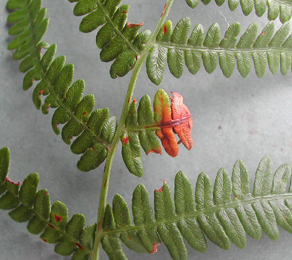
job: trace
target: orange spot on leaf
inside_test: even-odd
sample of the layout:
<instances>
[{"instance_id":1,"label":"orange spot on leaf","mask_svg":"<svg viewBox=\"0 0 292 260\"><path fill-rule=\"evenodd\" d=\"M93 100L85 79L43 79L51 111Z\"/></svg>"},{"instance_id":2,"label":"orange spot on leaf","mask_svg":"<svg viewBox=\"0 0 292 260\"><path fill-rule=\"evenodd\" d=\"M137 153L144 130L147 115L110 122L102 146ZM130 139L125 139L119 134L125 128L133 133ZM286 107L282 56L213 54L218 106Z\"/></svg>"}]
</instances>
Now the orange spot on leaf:
<instances>
[{"instance_id":1,"label":"orange spot on leaf","mask_svg":"<svg viewBox=\"0 0 292 260\"><path fill-rule=\"evenodd\" d=\"M52 225L48 223L47 225L52 228L54 229L56 228Z\"/></svg>"},{"instance_id":2,"label":"orange spot on leaf","mask_svg":"<svg viewBox=\"0 0 292 260\"><path fill-rule=\"evenodd\" d=\"M152 254L153 254L157 252L158 250L158 246L159 246L163 243L154 243L153 246L153 248L151 252L149 253Z\"/></svg>"},{"instance_id":3,"label":"orange spot on leaf","mask_svg":"<svg viewBox=\"0 0 292 260\"><path fill-rule=\"evenodd\" d=\"M162 185L160 189L155 189L156 192L162 192L164 189L164 185L166 182L167 181L163 180L163 187Z\"/></svg>"},{"instance_id":4,"label":"orange spot on leaf","mask_svg":"<svg viewBox=\"0 0 292 260\"><path fill-rule=\"evenodd\" d=\"M162 154L162 150L160 146L159 148L155 148L151 149L150 150L146 152L146 156L147 155L150 153Z\"/></svg>"},{"instance_id":5,"label":"orange spot on leaf","mask_svg":"<svg viewBox=\"0 0 292 260\"><path fill-rule=\"evenodd\" d=\"M129 137L128 136L124 138L123 137L122 141L124 145L127 145L129 141Z\"/></svg>"},{"instance_id":6,"label":"orange spot on leaf","mask_svg":"<svg viewBox=\"0 0 292 260\"><path fill-rule=\"evenodd\" d=\"M163 33L166 34L167 32L167 26L165 25L163 29Z\"/></svg>"},{"instance_id":7,"label":"orange spot on leaf","mask_svg":"<svg viewBox=\"0 0 292 260\"><path fill-rule=\"evenodd\" d=\"M145 24L142 22L138 24L128 22L127 25L128 28L132 28L136 26L137 26L141 27Z\"/></svg>"},{"instance_id":8,"label":"orange spot on leaf","mask_svg":"<svg viewBox=\"0 0 292 260\"><path fill-rule=\"evenodd\" d=\"M6 181L14 185L18 186L22 185L21 184L19 180L17 183L13 181L8 177L7 176Z\"/></svg>"},{"instance_id":9,"label":"orange spot on leaf","mask_svg":"<svg viewBox=\"0 0 292 260\"><path fill-rule=\"evenodd\" d=\"M85 248L79 244L80 243L75 242L74 243L79 249L83 250Z\"/></svg>"},{"instance_id":10,"label":"orange spot on leaf","mask_svg":"<svg viewBox=\"0 0 292 260\"><path fill-rule=\"evenodd\" d=\"M60 222L62 219L62 217L55 214L54 217L57 222Z\"/></svg>"},{"instance_id":11,"label":"orange spot on leaf","mask_svg":"<svg viewBox=\"0 0 292 260\"><path fill-rule=\"evenodd\" d=\"M164 7L164 9L161 15L162 17L165 13L167 8L167 2Z\"/></svg>"}]
</instances>

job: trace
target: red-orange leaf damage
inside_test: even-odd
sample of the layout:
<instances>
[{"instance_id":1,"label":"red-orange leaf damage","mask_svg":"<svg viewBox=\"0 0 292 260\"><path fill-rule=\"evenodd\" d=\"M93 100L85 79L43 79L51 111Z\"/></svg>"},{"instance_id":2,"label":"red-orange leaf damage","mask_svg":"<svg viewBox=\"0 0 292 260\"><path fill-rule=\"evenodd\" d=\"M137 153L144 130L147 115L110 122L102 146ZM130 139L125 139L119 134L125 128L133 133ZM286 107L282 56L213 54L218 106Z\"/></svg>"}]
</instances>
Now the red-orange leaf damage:
<instances>
[{"instance_id":1,"label":"red-orange leaf damage","mask_svg":"<svg viewBox=\"0 0 292 260\"><path fill-rule=\"evenodd\" d=\"M156 132L157 136L161 139L162 144L165 150L170 156L175 157L177 156L179 150L178 146L181 142L189 150L191 150L193 146L193 141L191 135L192 130L193 126L193 120L191 114L189 110L184 103L183 96L176 92L171 92L174 97L169 97L164 90L161 89L156 93L154 101L154 113L155 117L156 125L160 127ZM180 139L178 142L174 134L177 134Z\"/></svg>"},{"instance_id":2,"label":"red-orange leaf damage","mask_svg":"<svg viewBox=\"0 0 292 260\"><path fill-rule=\"evenodd\" d=\"M153 248L151 252L149 253L152 254L153 254L157 252L158 251L158 247L163 243L154 243L153 246Z\"/></svg>"}]
</instances>

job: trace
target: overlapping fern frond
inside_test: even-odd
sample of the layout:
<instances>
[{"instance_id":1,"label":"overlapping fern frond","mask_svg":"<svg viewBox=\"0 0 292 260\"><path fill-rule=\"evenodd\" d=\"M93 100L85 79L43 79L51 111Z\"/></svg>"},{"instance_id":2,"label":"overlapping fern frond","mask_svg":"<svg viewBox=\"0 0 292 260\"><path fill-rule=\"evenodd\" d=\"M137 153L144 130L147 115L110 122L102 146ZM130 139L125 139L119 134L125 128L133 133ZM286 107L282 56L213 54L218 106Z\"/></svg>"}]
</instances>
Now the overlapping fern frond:
<instances>
[{"instance_id":1,"label":"overlapping fern frond","mask_svg":"<svg viewBox=\"0 0 292 260\"><path fill-rule=\"evenodd\" d=\"M267 17L270 20L275 20L279 16L281 22L284 23L291 19L292 11L292 2L288 0L228 0L228 6L231 11L234 11L240 5L243 13L247 16L255 9L255 12L258 17L261 17L264 13L268 12ZM195 8L198 4L200 0L186 0L187 3L191 8ZM220 6L224 4L225 0L215 0L216 4ZM212 0L202 0L203 5L208 5Z\"/></svg>"},{"instance_id":2,"label":"overlapping fern frond","mask_svg":"<svg viewBox=\"0 0 292 260\"><path fill-rule=\"evenodd\" d=\"M39 182L39 176L36 172L27 176L22 184L11 181L7 176L8 174L10 153L8 148L2 148L0 151L0 196L0 209L5 210L11 210L8 215L17 222L28 222L27 228L29 232L35 235L41 234L41 238L44 242L55 244L55 252L61 255L70 255L74 253L72 260L78 260L89 259L92 254L94 236L96 228L96 224L85 227L85 217L81 214L74 214L70 220L68 220L68 209L64 203L57 201L51 205L49 193L46 189L37 191Z\"/></svg>"},{"instance_id":3,"label":"overlapping fern frond","mask_svg":"<svg viewBox=\"0 0 292 260\"><path fill-rule=\"evenodd\" d=\"M238 41L238 36L240 32L240 27L239 23L235 23L230 26L221 41L221 32L218 24L214 23L208 30L205 37L204 29L201 24L196 25L189 38L189 33L191 29L191 22L189 18L182 18L173 29L171 21L167 21L161 29L160 33L157 37L156 42L150 51L147 61L147 73L152 82L158 85L161 83L166 65L167 63L171 73L179 79L183 73L185 64L191 74L196 74L201 67L201 59L207 72L211 73L217 68L219 58L219 65L223 73L226 77L230 77L234 71L237 63L237 68L242 76L245 77L249 74L252 68L252 62L254 63L255 71L258 77L263 77L268 67L274 75L280 68L282 75L286 75L291 69L292 41L292 37L289 33L290 29L290 25L287 21L274 35L274 22L269 22L258 36L258 28L256 23L252 23Z\"/></svg>"},{"instance_id":4,"label":"overlapping fern frond","mask_svg":"<svg viewBox=\"0 0 292 260\"><path fill-rule=\"evenodd\" d=\"M46 12L46 8L41 8L41 0L9 0L7 4L8 9L15 11L8 16L8 23L15 23L9 30L9 34L17 36L9 43L8 50L15 50L12 57L17 60L23 59L20 65L20 71L26 73L24 78L23 87L25 91L32 87L35 80L40 81L35 88L33 92L33 101L37 109L42 108L42 113L47 114L50 108L56 108L52 120L52 126L56 134L60 133L59 124L65 124L62 130L62 138L66 144L70 144L73 137L77 137L73 142L71 146L72 152L76 154L83 154L77 165L80 170L85 171L91 170L99 166L106 159L108 146L111 142L116 130L117 122L115 117L110 117L108 108L94 110L95 103L95 99L93 95L87 95L83 97L85 88L85 84L83 80L78 80L72 84L73 80L74 68L73 64L69 64L65 65L66 57L62 56L55 58L55 54L57 48L55 44L50 47L48 43L40 41L48 28L48 20L45 16ZM41 96L46 96L43 103ZM43 56L42 49L46 49Z\"/></svg>"},{"instance_id":5,"label":"overlapping fern frond","mask_svg":"<svg viewBox=\"0 0 292 260\"><path fill-rule=\"evenodd\" d=\"M122 155L125 163L129 171L133 174L140 177L143 175L143 165L141 157L141 150L143 149L147 155L150 153L162 154L162 149L158 139L160 139L165 150L170 156L175 157L178 155L179 148L178 146L179 142L183 143L188 150L192 149L193 141L191 136L193 119L188 109L183 103L183 97L177 93L172 93L174 97L169 97L165 91L161 89L157 91L157 92L154 98L153 111L150 97L146 95L142 97L137 108L137 102L135 99L131 104L128 115L126 119L124 132L121 136L122 148ZM178 142L174 134L177 134L180 139Z\"/></svg>"},{"instance_id":6,"label":"overlapping fern frond","mask_svg":"<svg viewBox=\"0 0 292 260\"><path fill-rule=\"evenodd\" d=\"M214 186L206 173L201 173L198 177L194 194L193 186L184 174L180 171L175 178L175 190L173 199L169 187L166 183L159 189L155 190L154 197L154 206L155 218L150 204L147 189L142 185L137 186L133 194L132 205L134 224L132 223L128 205L119 194L114 197L112 206L107 206L103 225L104 233L102 244L110 259L116 259L123 260L127 259L122 249L122 242L130 249L140 252L156 253L159 243L164 243L173 260L187 260L187 252L184 239L197 251L203 252L208 249L206 237L221 248L229 249L232 241L238 248L244 248L246 244L246 233L255 239L260 239L263 231L272 239L276 240L279 236L278 225L292 234L292 186L290 182L288 192L287 187L291 174L290 166L286 164L279 167L274 174L272 162L269 157L265 157L261 161L256 172L253 193L250 188L249 174L245 165L239 160L234 164L232 179L223 167L218 171Z\"/></svg>"},{"instance_id":7,"label":"overlapping fern frond","mask_svg":"<svg viewBox=\"0 0 292 260\"><path fill-rule=\"evenodd\" d=\"M108 0L104 1L100 0L68 0L71 2L77 2L74 8L74 15L79 16L87 15L82 20L79 28L81 32L88 33L93 31L102 26L97 33L96 40L97 47L101 49L100 58L102 61L107 62L114 61L110 70L110 74L112 78L120 77L124 76L133 68L151 34L150 30L145 30L139 33L139 29L143 26L143 23L136 24L127 22L129 7L129 5L120 5L123 0Z\"/></svg>"}]
</instances>

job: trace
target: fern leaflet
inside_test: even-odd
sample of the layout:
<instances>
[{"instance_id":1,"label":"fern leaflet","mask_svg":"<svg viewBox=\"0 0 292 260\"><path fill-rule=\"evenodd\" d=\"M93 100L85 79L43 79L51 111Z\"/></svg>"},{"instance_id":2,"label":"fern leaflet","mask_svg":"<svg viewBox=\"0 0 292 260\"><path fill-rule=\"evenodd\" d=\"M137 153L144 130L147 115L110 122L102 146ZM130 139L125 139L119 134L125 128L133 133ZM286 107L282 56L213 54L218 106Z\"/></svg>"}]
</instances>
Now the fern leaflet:
<instances>
[{"instance_id":1,"label":"fern leaflet","mask_svg":"<svg viewBox=\"0 0 292 260\"><path fill-rule=\"evenodd\" d=\"M0 209L5 210L10 210L9 215L12 219L18 222L28 222L27 228L30 233L37 235L41 233L41 239L46 242L55 244L55 252L61 255L70 255L74 253L72 260L90 259L92 253L94 237L96 228L96 224L85 227L85 217L81 214L74 214L68 222L68 210L65 204L57 200L51 207L49 192L45 189L37 191L39 180L39 176L36 172L27 176L22 184L11 181L7 176L9 168L10 151L7 147L0 150L0 196Z\"/></svg>"},{"instance_id":2,"label":"fern leaflet","mask_svg":"<svg viewBox=\"0 0 292 260\"><path fill-rule=\"evenodd\" d=\"M95 99L93 95L87 95L83 97L85 88L85 84L83 80L78 80L72 84L74 72L74 68L73 64L69 64L65 65L66 57L62 56L54 58L57 48L55 44L50 47L48 43L40 41L48 28L48 19L45 17L46 11L45 7L41 9L41 0L9 0L7 4L7 8L14 11L8 17L8 22L15 24L9 29L9 34L17 36L9 43L8 50L15 50L12 57L17 60L23 59L20 65L20 71L26 74L24 78L23 85L24 90L28 90L33 84L35 80L40 80L33 92L33 101L37 109L42 108L42 113L47 114L50 108L56 108L52 120L52 125L53 129L56 134L60 133L59 124L65 124L62 130L62 138L66 144L70 144L73 137L77 137L73 142L71 146L72 152L76 154L83 154L77 165L80 170L87 171L94 169L100 165L105 159L107 155L108 146L111 142L115 132L117 124L116 117L109 117L109 108L98 109L93 111L95 104ZM43 103L41 96L47 96ZM46 49L43 56L42 49Z\"/></svg>"},{"instance_id":3,"label":"fern leaflet","mask_svg":"<svg viewBox=\"0 0 292 260\"><path fill-rule=\"evenodd\" d=\"M280 22L285 23L291 19L292 11L292 2L288 0L266 0L268 1L262 0L228 0L228 6L231 11L234 11L240 4L243 13L247 16L255 9L255 12L258 17L260 17L268 10L267 18L270 20L275 20L279 16ZM198 5L199 1L197 0L186 0L187 4L192 8L194 8ZM225 0L215 0L216 4L220 6L224 4ZM212 0L202 0L203 5L208 5Z\"/></svg>"},{"instance_id":4,"label":"fern leaflet","mask_svg":"<svg viewBox=\"0 0 292 260\"><path fill-rule=\"evenodd\" d=\"M118 194L114 197L112 206L107 206L103 225L104 233L102 240L102 244L110 259L127 259L122 250L121 241L130 249L140 252L156 253L158 244L164 243L173 259L178 260L188 259L184 238L196 251L205 252L208 248L206 237L222 249L229 249L232 241L238 248L244 248L246 244L246 233L256 239L260 239L263 231L272 239L276 240L279 236L278 225L292 234L292 188L291 183L287 193L287 185L291 175L290 165L281 165L274 174L271 158L265 157L260 162L256 173L253 194L251 191L248 171L242 161L239 160L234 164L232 178L223 167L218 172L213 189L211 180L205 172L201 173L198 177L194 195L193 186L184 174L180 171L175 178L175 185L174 202L169 187L165 181L163 187L154 191L154 206L155 218L154 218L147 191L143 185L138 185L133 194L132 205L134 224L131 222L129 207L122 197Z\"/></svg>"},{"instance_id":5,"label":"fern leaflet","mask_svg":"<svg viewBox=\"0 0 292 260\"><path fill-rule=\"evenodd\" d=\"M286 75L291 69L292 39L291 34L288 38L290 27L289 21L283 25L274 35L274 22L269 22L265 27L261 33L257 36L257 26L254 22L249 26L243 35L237 40L240 31L240 27L239 23L234 23L229 27L221 41L221 32L218 24L214 23L209 29L205 37L203 26L199 24L195 26L190 36L191 23L189 18L182 18L173 29L171 21L166 22L157 38L156 44L152 48L149 53L147 61L147 72L149 77L152 82L158 85L161 83L165 67L167 62L171 73L178 78L182 76L184 69L184 63L192 74L196 74L201 67L201 58L206 72L211 73L216 69L219 57L219 64L223 74L227 77L231 76L236 66L235 59L237 62L237 68L243 77L247 77L251 70L253 61L256 73L258 77L263 77L268 67L274 75L280 67L282 75Z\"/></svg>"},{"instance_id":6,"label":"fern leaflet","mask_svg":"<svg viewBox=\"0 0 292 260\"><path fill-rule=\"evenodd\" d=\"M142 97L137 108L137 102L135 99L131 104L125 125L124 131L121 137L122 147L122 155L125 163L129 171L135 175L141 177L143 174L143 166L141 156L141 146L147 155L152 152L160 155L162 151L159 141L160 138L165 151L171 156L175 158L178 154L179 149L178 145L182 142L188 150L192 149L193 141L191 136L192 128L192 117L189 110L183 103L183 97L177 93L172 93L174 97L169 97L165 91L161 89L157 91L157 92L154 98L154 113L152 109L150 96L146 95ZM175 136L175 132L181 140L178 142Z\"/></svg>"},{"instance_id":7,"label":"fern leaflet","mask_svg":"<svg viewBox=\"0 0 292 260\"><path fill-rule=\"evenodd\" d=\"M72 2L77 2L74 8L74 15L79 16L87 15L82 20L79 28L81 32L88 33L94 31L100 26L102 26L98 32L96 38L97 47L101 49L100 58L102 61L107 62L114 61L111 67L110 72L111 77L114 78L125 76L135 65L137 60L144 49L146 43L150 37L151 33L149 30L145 30L139 33L139 29L143 26L143 23L135 24L127 22L128 13L129 9L129 5L124 5L118 6L121 4L121 0L108 0L104 1L98 0L81 0L77 1L69 1Z\"/></svg>"}]
</instances>

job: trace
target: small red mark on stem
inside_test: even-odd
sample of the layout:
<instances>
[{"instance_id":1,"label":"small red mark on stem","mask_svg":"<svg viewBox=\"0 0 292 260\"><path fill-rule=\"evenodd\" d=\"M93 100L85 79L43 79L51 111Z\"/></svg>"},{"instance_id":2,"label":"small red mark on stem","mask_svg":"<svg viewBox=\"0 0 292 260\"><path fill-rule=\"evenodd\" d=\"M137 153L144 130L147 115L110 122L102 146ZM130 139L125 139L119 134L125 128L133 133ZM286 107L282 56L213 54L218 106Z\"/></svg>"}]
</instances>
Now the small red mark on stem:
<instances>
[{"instance_id":1,"label":"small red mark on stem","mask_svg":"<svg viewBox=\"0 0 292 260\"><path fill-rule=\"evenodd\" d=\"M135 99L134 98L133 103L137 103L137 100Z\"/></svg>"},{"instance_id":2,"label":"small red mark on stem","mask_svg":"<svg viewBox=\"0 0 292 260\"><path fill-rule=\"evenodd\" d=\"M163 243L154 243L153 246L153 248L151 252L149 253L152 254L153 254L157 252L158 250L158 246L159 246Z\"/></svg>"},{"instance_id":3,"label":"small red mark on stem","mask_svg":"<svg viewBox=\"0 0 292 260\"><path fill-rule=\"evenodd\" d=\"M166 34L167 32L167 26L165 25L163 29L163 33Z\"/></svg>"},{"instance_id":4,"label":"small red mark on stem","mask_svg":"<svg viewBox=\"0 0 292 260\"><path fill-rule=\"evenodd\" d=\"M166 182L167 181L163 180L163 186L159 189L155 189L156 192L162 192L164 189L164 185Z\"/></svg>"},{"instance_id":5,"label":"small red mark on stem","mask_svg":"<svg viewBox=\"0 0 292 260\"><path fill-rule=\"evenodd\" d=\"M107 185L107 179L106 179L103 184L103 187L106 187Z\"/></svg>"},{"instance_id":6,"label":"small red mark on stem","mask_svg":"<svg viewBox=\"0 0 292 260\"><path fill-rule=\"evenodd\" d=\"M98 230L101 230L101 224L102 223L98 222Z\"/></svg>"},{"instance_id":7,"label":"small red mark on stem","mask_svg":"<svg viewBox=\"0 0 292 260\"><path fill-rule=\"evenodd\" d=\"M43 241L47 243L49 241L46 239L42 239Z\"/></svg>"},{"instance_id":8,"label":"small red mark on stem","mask_svg":"<svg viewBox=\"0 0 292 260\"><path fill-rule=\"evenodd\" d=\"M83 250L85 248L79 244L80 243L75 242L74 243L79 249Z\"/></svg>"},{"instance_id":9,"label":"small red mark on stem","mask_svg":"<svg viewBox=\"0 0 292 260\"><path fill-rule=\"evenodd\" d=\"M167 8L167 4L165 4L164 9L161 15L162 17L165 13Z\"/></svg>"},{"instance_id":10,"label":"small red mark on stem","mask_svg":"<svg viewBox=\"0 0 292 260\"><path fill-rule=\"evenodd\" d=\"M62 219L62 217L55 214L54 217L57 222L60 222Z\"/></svg>"},{"instance_id":11,"label":"small red mark on stem","mask_svg":"<svg viewBox=\"0 0 292 260\"><path fill-rule=\"evenodd\" d=\"M139 58L138 54L137 56L136 54L135 59L138 60Z\"/></svg>"},{"instance_id":12,"label":"small red mark on stem","mask_svg":"<svg viewBox=\"0 0 292 260\"><path fill-rule=\"evenodd\" d=\"M7 176L6 181L14 185L18 186L22 185L21 184L19 180L17 183L13 181L8 177Z\"/></svg>"},{"instance_id":13,"label":"small red mark on stem","mask_svg":"<svg viewBox=\"0 0 292 260\"><path fill-rule=\"evenodd\" d=\"M56 228L52 225L48 223L47 225L52 228L54 229Z\"/></svg>"},{"instance_id":14,"label":"small red mark on stem","mask_svg":"<svg viewBox=\"0 0 292 260\"><path fill-rule=\"evenodd\" d=\"M127 145L129 141L129 137L128 136L124 138L123 137L122 141L124 145Z\"/></svg>"},{"instance_id":15,"label":"small red mark on stem","mask_svg":"<svg viewBox=\"0 0 292 260\"><path fill-rule=\"evenodd\" d=\"M142 22L138 24L128 22L127 25L128 28L132 28L136 26L142 27L144 24L144 22Z\"/></svg>"}]
</instances>

